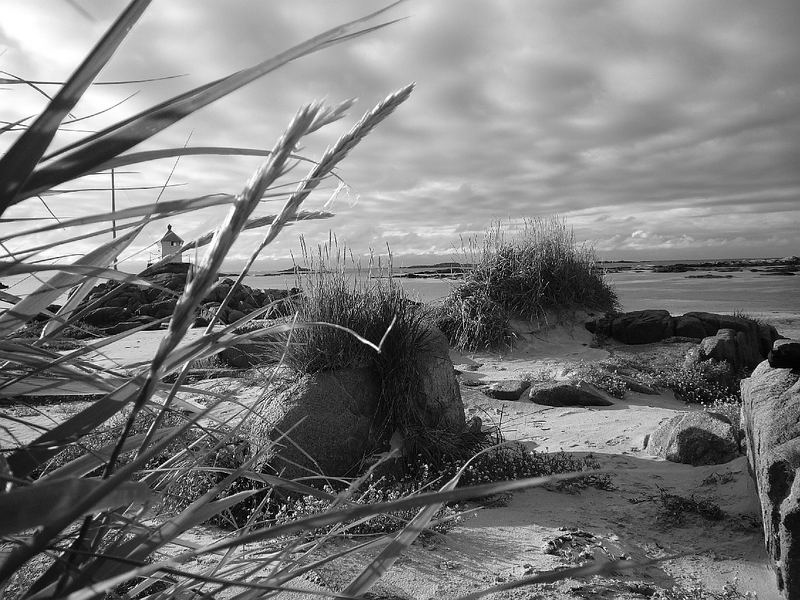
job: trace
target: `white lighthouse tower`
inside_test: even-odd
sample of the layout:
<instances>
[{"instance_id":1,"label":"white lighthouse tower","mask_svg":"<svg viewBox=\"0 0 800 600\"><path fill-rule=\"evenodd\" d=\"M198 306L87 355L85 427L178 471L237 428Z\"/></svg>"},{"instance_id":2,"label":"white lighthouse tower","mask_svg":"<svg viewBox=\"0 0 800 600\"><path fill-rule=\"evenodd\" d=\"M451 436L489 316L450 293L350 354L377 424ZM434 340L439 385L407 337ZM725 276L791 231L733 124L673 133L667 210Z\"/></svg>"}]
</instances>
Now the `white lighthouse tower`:
<instances>
[{"instance_id":1,"label":"white lighthouse tower","mask_svg":"<svg viewBox=\"0 0 800 600\"><path fill-rule=\"evenodd\" d=\"M162 259L170 257L169 262L172 263L182 263L182 255L179 250L183 244L183 240L176 234L172 230L172 226L168 224L166 233L160 241L161 247L161 257ZM174 256L169 256L174 254Z\"/></svg>"}]
</instances>

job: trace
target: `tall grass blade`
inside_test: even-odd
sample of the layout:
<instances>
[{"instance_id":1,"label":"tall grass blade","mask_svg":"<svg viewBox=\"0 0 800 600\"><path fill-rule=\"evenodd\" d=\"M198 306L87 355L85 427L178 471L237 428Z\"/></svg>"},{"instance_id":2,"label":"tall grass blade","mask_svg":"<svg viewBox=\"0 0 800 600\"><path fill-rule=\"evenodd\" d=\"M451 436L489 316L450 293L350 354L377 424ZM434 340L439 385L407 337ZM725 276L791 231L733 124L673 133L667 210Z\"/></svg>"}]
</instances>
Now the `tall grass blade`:
<instances>
[{"instance_id":1,"label":"tall grass blade","mask_svg":"<svg viewBox=\"0 0 800 600\"><path fill-rule=\"evenodd\" d=\"M27 476L35 469L68 445L89 433L113 416L135 397L142 383L141 378L133 378L114 391L45 433L25 447L15 450L8 458L9 467L16 477L23 478Z\"/></svg>"},{"instance_id":2,"label":"tall grass blade","mask_svg":"<svg viewBox=\"0 0 800 600\"><path fill-rule=\"evenodd\" d=\"M130 477L160 453L164 451L173 440L191 427L191 422L179 428L176 433L170 435L153 445L131 462L123 466L106 479L101 480L97 486L73 501L64 511L52 515L48 522L35 533L26 544L15 548L6 556L6 560L0 565L0 583L5 581L23 565L50 546L55 538L70 524L97 504L119 487L127 482Z\"/></svg>"},{"instance_id":3,"label":"tall grass blade","mask_svg":"<svg viewBox=\"0 0 800 600\"><path fill-rule=\"evenodd\" d=\"M435 515L443 506L442 501L425 505L419 512L392 541L343 591L343 595L358 596L367 592L375 582L385 574L428 526ZM472 462L479 456L493 450L493 448L487 448L474 456L461 467L451 479L442 486L439 492L449 492L455 489L463 474Z\"/></svg>"},{"instance_id":4,"label":"tall grass blade","mask_svg":"<svg viewBox=\"0 0 800 600\"><path fill-rule=\"evenodd\" d=\"M189 91L63 149L47 158L63 155L35 172L21 193L14 198L14 202L36 195L61 183L95 171L102 164L192 113L290 62L333 45L389 25L397 21L390 21L374 27L359 29L361 25L393 7L396 3L364 17L331 29L252 67L244 69L226 77Z\"/></svg>"},{"instance_id":5,"label":"tall grass blade","mask_svg":"<svg viewBox=\"0 0 800 600\"><path fill-rule=\"evenodd\" d=\"M89 452L48 473L41 478L42 481L51 480L66 479L76 477L83 477L104 464L111 454L113 446L109 445L102 448ZM136 449L146 435L141 434L136 436L132 436L126 440L123 449L123 453ZM177 428L167 428L156 431L152 438L156 442L165 435L169 435L176 432Z\"/></svg>"},{"instance_id":6,"label":"tall grass blade","mask_svg":"<svg viewBox=\"0 0 800 600\"><path fill-rule=\"evenodd\" d=\"M20 487L0 495L0 536L10 535L34 528L45 526L67 512L78 502L101 485L101 480L74 478L39 483L34 486ZM126 482L81 511L85 514L132 503L144 503L152 496L152 492L146 485L136 482Z\"/></svg>"},{"instance_id":7,"label":"tall grass blade","mask_svg":"<svg viewBox=\"0 0 800 600\"><path fill-rule=\"evenodd\" d=\"M269 155L270 150L239 147L211 146L198 146L196 147L179 147L145 151L132 152L115 157L97 167L97 171L104 171L114 168L155 160L180 156L214 155L219 156L256 156L265 157ZM291 154L292 159L305 162L316 162L311 159L298 154Z\"/></svg>"},{"instance_id":8,"label":"tall grass blade","mask_svg":"<svg viewBox=\"0 0 800 600\"><path fill-rule=\"evenodd\" d=\"M45 109L0 160L0 173L5 174L0 180L0 215L13 204L21 200L18 193L31 175L56 133L63 119L77 103L90 84L112 56L133 25L139 18L150 3L150 0L133 0Z\"/></svg>"}]
</instances>

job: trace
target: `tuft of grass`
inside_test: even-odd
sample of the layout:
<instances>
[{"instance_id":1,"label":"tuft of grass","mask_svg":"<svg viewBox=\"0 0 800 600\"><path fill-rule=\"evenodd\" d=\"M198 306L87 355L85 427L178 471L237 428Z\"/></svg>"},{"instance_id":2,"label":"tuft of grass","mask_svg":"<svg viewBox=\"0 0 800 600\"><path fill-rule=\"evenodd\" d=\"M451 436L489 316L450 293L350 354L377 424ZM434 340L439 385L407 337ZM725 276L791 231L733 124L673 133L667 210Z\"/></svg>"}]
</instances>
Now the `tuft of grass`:
<instances>
[{"instance_id":1,"label":"tuft of grass","mask_svg":"<svg viewBox=\"0 0 800 600\"><path fill-rule=\"evenodd\" d=\"M301 292L288 299L297 322L306 324L272 339L265 347L272 358L301 373L365 367L375 371L381 383L376 428L379 438L387 441L396 430L403 434L407 446L415 444L429 452L448 455L457 450L459 458L466 460L474 450L464 450L458 433L437 430L434 424L428 423L422 406L414 400L421 395L420 354L429 351L437 333L427 307L411 300L397 281L390 277L391 267L375 267L372 261L366 269L331 237L328 243L318 246L315 254L311 255L303 242L302 247L305 267L298 270L297 287ZM353 336L352 331L382 349L379 353Z\"/></svg>"},{"instance_id":2,"label":"tuft of grass","mask_svg":"<svg viewBox=\"0 0 800 600\"><path fill-rule=\"evenodd\" d=\"M498 222L485 233L481 245L473 239L465 251L470 256L467 262L472 265L465 273L464 279L443 302L436 321L456 347L471 350L496 347L509 343L508 318L515 317L534 319L544 317L549 310L558 312L580 308L610 312L618 306L616 294L605 280L604 273L591 246L578 244L572 231L563 219L554 217L549 219L537 218L525 220L520 230L512 237Z\"/></svg>"}]
</instances>

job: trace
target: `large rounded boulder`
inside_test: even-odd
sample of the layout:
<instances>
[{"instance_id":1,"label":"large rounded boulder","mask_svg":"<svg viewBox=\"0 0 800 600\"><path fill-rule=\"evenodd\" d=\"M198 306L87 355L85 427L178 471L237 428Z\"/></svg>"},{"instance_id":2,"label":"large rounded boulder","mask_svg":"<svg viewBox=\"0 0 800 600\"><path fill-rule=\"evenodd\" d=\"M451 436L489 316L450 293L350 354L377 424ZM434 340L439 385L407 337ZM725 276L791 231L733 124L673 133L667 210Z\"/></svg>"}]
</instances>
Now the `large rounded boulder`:
<instances>
[{"instance_id":1,"label":"large rounded boulder","mask_svg":"<svg viewBox=\"0 0 800 600\"><path fill-rule=\"evenodd\" d=\"M270 399L260 411L264 425L253 432L255 448L270 446L264 458L278 474L291 478L319 475L339 476L348 474L367 455L375 449L377 442L374 436L373 423L380 396L380 379L374 371L363 368L321 372L305 375L290 383L281 385L275 397Z\"/></svg>"},{"instance_id":2,"label":"large rounded boulder","mask_svg":"<svg viewBox=\"0 0 800 600\"><path fill-rule=\"evenodd\" d=\"M650 435L647 445L648 454L664 458L669 461L697 466L701 465L722 464L739 457L739 448L734 430L731 423L726 417L713 412L695 411L674 416L661 425Z\"/></svg>"},{"instance_id":3,"label":"large rounded boulder","mask_svg":"<svg viewBox=\"0 0 800 600\"><path fill-rule=\"evenodd\" d=\"M530 401L537 404L554 407L571 406L609 406L613 404L604 394L592 386L583 382L573 383L562 381L549 381L532 383L528 391L527 396Z\"/></svg>"},{"instance_id":4,"label":"large rounded boulder","mask_svg":"<svg viewBox=\"0 0 800 600\"><path fill-rule=\"evenodd\" d=\"M389 411L381 404L387 396L394 397L376 369L363 367L305 374L279 386L262 412L264 425L254 432L253 448L265 447L267 435L274 445L268 453L267 461L272 468L290 478L323 474L327 476L351 475L368 455L385 450L393 432L386 428L381 420ZM429 431L439 430L451 434L462 434L466 427L464 409L446 338L438 329L431 329L423 337L414 359L408 370L415 378L413 395L402 399L415 417L413 425L422 427Z\"/></svg>"}]
</instances>

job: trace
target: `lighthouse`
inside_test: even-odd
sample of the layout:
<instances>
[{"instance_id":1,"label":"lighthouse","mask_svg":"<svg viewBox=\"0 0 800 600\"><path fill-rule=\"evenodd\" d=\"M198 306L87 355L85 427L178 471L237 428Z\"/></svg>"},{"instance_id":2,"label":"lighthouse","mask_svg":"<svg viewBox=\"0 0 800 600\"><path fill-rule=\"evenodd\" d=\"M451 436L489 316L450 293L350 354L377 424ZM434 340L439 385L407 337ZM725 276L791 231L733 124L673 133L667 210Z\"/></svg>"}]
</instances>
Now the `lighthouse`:
<instances>
[{"instance_id":1,"label":"lighthouse","mask_svg":"<svg viewBox=\"0 0 800 600\"><path fill-rule=\"evenodd\" d=\"M182 263L182 256L179 250L183 244L183 240L173 231L171 225L167 225L167 231L160 241L161 247L161 258L164 259L170 256L169 263Z\"/></svg>"}]
</instances>

